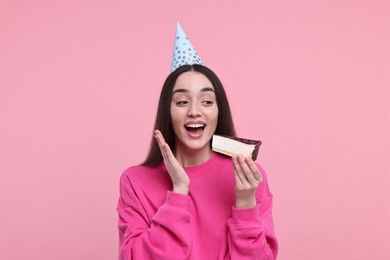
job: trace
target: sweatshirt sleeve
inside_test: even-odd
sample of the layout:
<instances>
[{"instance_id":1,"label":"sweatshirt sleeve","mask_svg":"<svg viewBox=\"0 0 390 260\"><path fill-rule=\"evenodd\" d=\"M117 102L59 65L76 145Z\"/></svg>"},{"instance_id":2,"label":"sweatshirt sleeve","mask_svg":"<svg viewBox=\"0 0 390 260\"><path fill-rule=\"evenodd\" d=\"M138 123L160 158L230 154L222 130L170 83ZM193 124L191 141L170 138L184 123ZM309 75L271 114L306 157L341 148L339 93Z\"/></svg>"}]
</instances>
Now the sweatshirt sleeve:
<instances>
[{"instance_id":1,"label":"sweatshirt sleeve","mask_svg":"<svg viewBox=\"0 0 390 260\"><path fill-rule=\"evenodd\" d=\"M265 173L263 169L259 167L263 177L263 183L261 184L264 188L257 196L257 204L254 208L239 209L233 207L231 217L228 221L228 226L229 230L228 237L229 255L232 260L240 259L241 260L247 259L270 260L276 259L278 250L278 245L274 229L274 225L272 215L272 195L269 190Z\"/></svg>"},{"instance_id":2,"label":"sweatshirt sleeve","mask_svg":"<svg viewBox=\"0 0 390 260\"><path fill-rule=\"evenodd\" d=\"M119 216L118 229L119 227L119 259L123 260L138 259L136 260L149 259L187 259L191 250L192 240L190 224L191 220L189 212L189 208L190 200L188 196L167 191L165 202L161 206L153 217L149 220L127 176L123 175L120 182L120 196L117 209Z\"/></svg>"}]
</instances>

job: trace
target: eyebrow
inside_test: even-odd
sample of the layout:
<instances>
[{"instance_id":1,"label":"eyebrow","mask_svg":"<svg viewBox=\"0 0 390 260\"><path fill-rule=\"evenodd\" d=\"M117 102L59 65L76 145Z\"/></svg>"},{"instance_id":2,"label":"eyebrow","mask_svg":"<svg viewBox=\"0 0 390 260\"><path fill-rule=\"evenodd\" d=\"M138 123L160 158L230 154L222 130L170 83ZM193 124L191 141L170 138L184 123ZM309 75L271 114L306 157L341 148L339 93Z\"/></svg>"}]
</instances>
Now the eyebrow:
<instances>
[{"instance_id":1,"label":"eyebrow","mask_svg":"<svg viewBox=\"0 0 390 260\"><path fill-rule=\"evenodd\" d=\"M172 94L179 93L187 93L191 92L187 89L177 89L175 90L174 90ZM204 92L208 92L210 91L215 93L215 90L213 88L209 87L204 87L206 88L203 88L199 91Z\"/></svg>"}]
</instances>

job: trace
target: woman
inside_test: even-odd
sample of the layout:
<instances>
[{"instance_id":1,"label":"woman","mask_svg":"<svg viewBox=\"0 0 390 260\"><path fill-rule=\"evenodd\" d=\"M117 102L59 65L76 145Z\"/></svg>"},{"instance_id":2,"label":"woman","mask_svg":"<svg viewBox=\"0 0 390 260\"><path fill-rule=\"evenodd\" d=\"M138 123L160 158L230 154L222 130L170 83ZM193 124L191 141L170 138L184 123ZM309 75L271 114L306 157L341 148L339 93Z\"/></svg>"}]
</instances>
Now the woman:
<instances>
[{"instance_id":1,"label":"woman","mask_svg":"<svg viewBox=\"0 0 390 260\"><path fill-rule=\"evenodd\" d=\"M165 82L161 93L155 126L155 132L150 151L144 163L126 170L121 177L120 198L118 205L120 238L120 259L264 259L275 259L277 254L277 242L273 228L272 211L272 196L269 190L264 170L249 157L235 156L231 158L211 152L210 143L213 134L235 135L233 123L225 92L219 79L211 70L204 66L195 64L181 66L169 75Z\"/></svg>"}]
</instances>

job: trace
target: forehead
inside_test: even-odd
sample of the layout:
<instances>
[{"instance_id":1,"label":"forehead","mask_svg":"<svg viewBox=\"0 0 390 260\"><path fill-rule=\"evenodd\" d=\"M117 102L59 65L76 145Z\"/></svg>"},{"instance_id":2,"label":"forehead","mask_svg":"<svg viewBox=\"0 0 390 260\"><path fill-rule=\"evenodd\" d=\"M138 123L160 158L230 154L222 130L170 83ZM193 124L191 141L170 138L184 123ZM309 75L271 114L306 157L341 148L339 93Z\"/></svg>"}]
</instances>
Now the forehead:
<instances>
[{"instance_id":1,"label":"forehead","mask_svg":"<svg viewBox=\"0 0 390 260\"><path fill-rule=\"evenodd\" d=\"M214 89L214 88L212 84L208 78L203 74L199 72L192 71L188 71L181 74L177 79L174 86L173 91L180 89L188 90L190 92L198 92L205 88L209 88Z\"/></svg>"}]
</instances>

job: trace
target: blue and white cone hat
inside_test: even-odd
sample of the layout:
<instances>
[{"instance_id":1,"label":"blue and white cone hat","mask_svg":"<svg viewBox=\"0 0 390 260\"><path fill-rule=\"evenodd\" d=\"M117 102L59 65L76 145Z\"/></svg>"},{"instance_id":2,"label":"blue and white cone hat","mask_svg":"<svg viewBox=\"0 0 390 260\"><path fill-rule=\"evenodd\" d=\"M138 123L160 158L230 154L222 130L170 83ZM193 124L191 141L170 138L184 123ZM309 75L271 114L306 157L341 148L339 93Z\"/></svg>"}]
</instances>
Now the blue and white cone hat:
<instances>
[{"instance_id":1,"label":"blue and white cone hat","mask_svg":"<svg viewBox=\"0 0 390 260\"><path fill-rule=\"evenodd\" d=\"M177 68L183 65L190 64L188 65L197 64L203 64L200 58L195 50L193 46L184 32L179 23L178 22L176 28L176 32L172 61L171 72L175 71Z\"/></svg>"}]
</instances>

